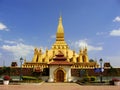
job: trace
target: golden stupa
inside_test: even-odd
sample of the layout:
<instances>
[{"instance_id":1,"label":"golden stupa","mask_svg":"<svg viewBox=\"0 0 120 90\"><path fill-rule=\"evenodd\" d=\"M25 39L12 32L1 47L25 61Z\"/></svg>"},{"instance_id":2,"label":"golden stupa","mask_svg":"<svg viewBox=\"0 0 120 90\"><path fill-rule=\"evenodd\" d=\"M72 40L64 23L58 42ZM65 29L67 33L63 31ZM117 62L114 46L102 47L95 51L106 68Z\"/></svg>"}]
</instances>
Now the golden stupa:
<instances>
[{"instance_id":1,"label":"golden stupa","mask_svg":"<svg viewBox=\"0 0 120 90\"><path fill-rule=\"evenodd\" d=\"M79 53L78 54L73 50L70 49L64 38L64 29L62 23L62 17L60 16L58 25L56 35L56 40L54 44L52 46L50 50L46 49L45 53L43 53L41 49L35 48L34 50L34 54L33 58L31 62L27 62L25 59L23 66L22 64L22 67L27 68L33 68L37 67L44 68L49 68L49 63L53 62L53 58L60 52L58 51L61 51L67 59L67 61L72 63L71 69L72 68L76 68L81 69L79 68L86 69L84 68L88 69L88 68L90 69L91 67L91 69L96 67L100 67L99 66L96 62L89 62L89 60L87 52L87 47L85 46L84 48L80 49Z\"/></svg>"}]
</instances>

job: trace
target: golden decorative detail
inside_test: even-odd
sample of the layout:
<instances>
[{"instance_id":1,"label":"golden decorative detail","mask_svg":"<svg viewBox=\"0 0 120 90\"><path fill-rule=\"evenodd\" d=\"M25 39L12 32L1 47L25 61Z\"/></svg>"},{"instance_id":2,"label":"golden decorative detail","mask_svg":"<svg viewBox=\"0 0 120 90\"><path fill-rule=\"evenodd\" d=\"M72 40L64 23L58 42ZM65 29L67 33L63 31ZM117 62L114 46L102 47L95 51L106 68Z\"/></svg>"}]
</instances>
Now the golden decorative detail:
<instances>
[{"instance_id":1,"label":"golden decorative detail","mask_svg":"<svg viewBox=\"0 0 120 90\"><path fill-rule=\"evenodd\" d=\"M51 49L47 50L49 49L46 49L45 53L42 53L42 50L37 48L34 49L34 55L32 61L30 62L25 61L23 65L23 67L36 67L38 65L43 66L43 63L45 67L48 67L48 64L53 61L53 59L58 52L61 51L62 51L62 52L67 59L67 61L75 63L73 64L73 66L70 67L74 67L74 65L75 64L77 64L77 68L79 68L83 67L85 65L84 63L89 63L87 66L87 68L96 67L97 67L98 64L97 63L95 67L95 65L90 66L92 65L90 64L91 62L89 62L89 59L87 53L87 46L84 47L86 48L81 49L78 54L73 50L69 49L69 47L66 42L64 38L64 28L62 24L62 16L60 16L57 29L56 36L56 40L54 44L53 44ZM83 63L82 66L81 65L80 63Z\"/></svg>"}]
</instances>

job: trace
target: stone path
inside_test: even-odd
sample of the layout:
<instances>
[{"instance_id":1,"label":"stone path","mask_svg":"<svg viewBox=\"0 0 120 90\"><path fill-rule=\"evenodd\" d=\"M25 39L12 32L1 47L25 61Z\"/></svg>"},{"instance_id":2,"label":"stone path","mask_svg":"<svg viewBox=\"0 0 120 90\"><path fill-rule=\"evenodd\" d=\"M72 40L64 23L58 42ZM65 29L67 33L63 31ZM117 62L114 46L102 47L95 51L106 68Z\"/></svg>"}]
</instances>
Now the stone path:
<instances>
[{"instance_id":1,"label":"stone path","mask_svg":"<svg viewBox=\"0 0 120 90\"><path fill-rule=\"evenodd\" d=\"M24 84L20 85L0 85L0 90L120 90L120 86L82 86L75 83L44 83L42 84L28 84L22 85Z\"/></svg>"}]
</instances>

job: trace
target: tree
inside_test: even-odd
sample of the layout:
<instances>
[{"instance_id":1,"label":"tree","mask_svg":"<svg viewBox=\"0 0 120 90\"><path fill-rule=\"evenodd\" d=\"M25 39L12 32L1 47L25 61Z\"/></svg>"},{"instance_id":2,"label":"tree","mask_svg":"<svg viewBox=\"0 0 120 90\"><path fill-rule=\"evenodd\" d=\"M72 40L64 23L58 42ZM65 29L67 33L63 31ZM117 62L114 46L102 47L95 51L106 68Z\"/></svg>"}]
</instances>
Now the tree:
<instances>
[{"instance_id":1,"label":"tree","mask_svg":"<svg viewBox=\"0 0 120 90\"><path fill-rule=\"evenodd\" d=\"M0 75L4 74L3 73L3 69L1 67L0 71Z\"/></svg>"},{"instance_id":2,"label":"tree","mask_svg":"<svg viewBox=\"0 0 120 90\"><path fill-rule=\"evenodd\" d=\"M3 69L3 74L10 75L11 69L10 67L5 67L1 68Z\"/></svg>"},{"instance_id":3,"label":"tree","mask_svg":"<svg viewBox=\"0 0 120 90\"><path fill-rule=\"evenodd\" d=\"M90 59L89 62L95 62L95 60L94 59Z\"/></svg>"},{"instance_id":4,"label":"tree","mask_svg":"<svg viewBox=\"0 0 120 90\"><path fill-rule=\"evenodd\" d=\"M116 76L118 73L117 69L112 67L111 65L110 68L107 73L108 73L108 75L112 76Z\"/></svg>"}]
</instances>

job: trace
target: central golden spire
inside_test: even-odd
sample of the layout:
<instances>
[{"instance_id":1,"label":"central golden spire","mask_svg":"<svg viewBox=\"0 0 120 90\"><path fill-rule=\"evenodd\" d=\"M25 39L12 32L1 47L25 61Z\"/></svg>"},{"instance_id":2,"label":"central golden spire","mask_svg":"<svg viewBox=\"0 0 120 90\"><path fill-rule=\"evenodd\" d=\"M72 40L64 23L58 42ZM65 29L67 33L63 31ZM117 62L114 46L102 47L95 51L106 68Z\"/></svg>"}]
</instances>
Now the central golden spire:
<instances>
[{"instance_id":1,"label":"central golden spire","mask_svg":"<svg viewBox=\"0 0 120 90\"><path fill-rule=\"evenodd\" d=\"M62 16L60 16L57 29L56 36L56 40L52 47L52 49L58 49L56 50L61 49L68 49L69 48L67 44L64 39L64 29L62 23Z\"/></svg>"},{"instance_id":2,"label":"central golden spire","mask_svg":"<svg viewBox=\"0 0 120 90\"><path fill-rule=\"evenodd\" d=\"M60 16L58 26L56 36L56 41L64 41L64 29L62 23L62 16Z\"/></svg>"}]
</instances>

